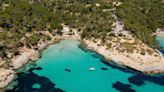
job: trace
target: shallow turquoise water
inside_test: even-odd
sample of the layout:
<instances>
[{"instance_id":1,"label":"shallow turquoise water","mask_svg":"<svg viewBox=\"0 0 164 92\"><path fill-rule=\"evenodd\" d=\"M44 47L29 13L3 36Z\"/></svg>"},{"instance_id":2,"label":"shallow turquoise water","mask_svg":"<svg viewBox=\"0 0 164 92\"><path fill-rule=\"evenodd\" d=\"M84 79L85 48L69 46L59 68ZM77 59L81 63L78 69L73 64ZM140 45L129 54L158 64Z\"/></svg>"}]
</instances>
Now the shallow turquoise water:
<instances>
[{"instance_id":1,"label":"shallow turquoise water","mask_svg":"<svg viewBox=\"0 0 164 92\"><path fill-rule=\"evenodd\" d=\"M31 74L31 81L34 77L32 76L35 76L36 80L39 75L39 79L40 77L44 77L48 79L53 83L55 84L55 88L59 88L65 91L66 92L136 92L164 92L164 76L162 75L153 75L151 76L140 73L124 68L122 68L116 65L112 64L108 64L108 65L102 62L103 61L104 61L102 57L101 57L95 53L89 51L85 51L78 47L80 43L78 41L68 40L62 40L59 44L55 44L50 46L42 53L42 57L36 62L37 66L34 67L39 67L43 68L39 70L34 69L32 73L27 73L28 75ZM27 79L26 74L24 74L23 77L19 77L22 79L17 79L20 83L21 84L14 89L20 89L21 87L19 86L26 85L23 87L29 86L31 90L31 86L35 87L35 84L24 84L24 83ZM47 89L47 91L38 91L40 90L35 91L35 92L59 92L61 91L50 91L50 89ZM91 67L95 67L97 69L93 71L91 71L87 69ZM34 91L19 91L17 90L16 92L30 92L34 92ZM105 68L109 70L103 70L100 68ZM16 91L13 90L10 92L14 92ZM37 79L39 80L37 81L43 81L41 80ZM49 86L49 84L46 85Z\"/></svg>"},{"instance_id":2,"label":"shallow turquoise water","mask_svg":"<svg viewBox=\"0 0 164 92\"><path fill-rule=\"evenodd\" d=\"M50 46L47 50L44 51L41 59L37 61L38 66L42 67L44 69L41 71L33 71L37 74L41 76L45 76L47 77L56 84L56 87L63 89L67 92L99 92L116 91L116 90L112 88L112 83L119 80L120 81L126 83L128 83L127 78L132 75L127 73L127 74L120 71L116 69L112 69L112 68L100 62L100 60L101 59L92 57L90 53L86 53L86 52L80 49L79 50L78 44L79 46L79 42L75 41L69 41L65 40L65 41L60 42L60 44ZM89 71L88 68L90 67L94 67L97 69L94 71ZM101 70L101 67L106 67L110 69L107 71L105 71ZM63 69L67 68L71 70L71 72L67 72Z\"/></svg>"},{"instance_id":3,"label":"shallow turquoise water","mask_svg":"<svg viewBox=\"0 0 164 92\"><path fill-rule=\"evenodd\" d=\"M33 88L40 89L41 85L40 87L40 84L35 84L31 87Z\"/></svg>"},{"instance_id":4,"label":"shallow turquoise water","mask_svg":"<svg viewBox=\"0 0 164 92\"><path fill-rule=\"evenodd\" d=\"M156 37L156 41L159 42L159 43L162 48L164 48L164 36L160 35Z\"/></svg>"}]
</instances>

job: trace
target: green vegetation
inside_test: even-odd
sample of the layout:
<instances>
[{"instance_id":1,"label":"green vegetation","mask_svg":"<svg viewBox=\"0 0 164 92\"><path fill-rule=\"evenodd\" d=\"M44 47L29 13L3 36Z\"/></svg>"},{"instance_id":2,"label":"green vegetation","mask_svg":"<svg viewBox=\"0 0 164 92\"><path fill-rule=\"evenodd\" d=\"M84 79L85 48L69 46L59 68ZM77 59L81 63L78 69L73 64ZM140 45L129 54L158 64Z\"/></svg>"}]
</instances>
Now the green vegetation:
<instances>
[{"instance_id":1,"label":"green vegetation","mask_svg":"<svg viewBox=\"0 0 164 92\"><path fill-rule=\"evenodd\" d=\"M0 38L0 53L2 57L7 57L7 52L12 53L18 53L17 48L22 47L20 46L26 45L30 47L36 45L39 40L42 39L48 39L50 38L45 35L37 33L39 31L43 31L48 30L53 33L54 36L55 32L51 30L55 29L62 29L62 28L61 24L65 24L71 26L69 27L78 28L81 30L81 34L83 38L102 38L105 43L106 33L111 31L111 26L113 18L112 17L112 12L110 11L103 11L105 10L113 8L112 3L111 1L99 0L74 0L76 1L69 0L71 1L63 0L2 0L4 1L0 1L0 26L2 29L0 33L1 37ZM32 35L26 36L27 33ZM58 30L56 31L56 33L60 33Z\"/></svg>"},{"instance_id":2,"label":"green vegetation","mask_svg":"<svg viewBox=\"0 0 164 92\"><path fill-rule=\"evenodd\" d=\"M102 10L109 9L113 8L112 3L111 1L105 0L77 0L71 1L73 0L68 1L64 0L59 0L55 2L57 3L55 7L54 6L55 14L61 15L59 16L62 18L60 18L62 22L71 27L79 28L82 32L81 36L87 38L92 38L90 37L97 38L105 38L106 34L106 33L111 31L111 26L113 18L112 17L112 12L108 11L104 11ZM95 5L98 4L98 6Z\"/></svg>"},{"instance_id":3,"label":"green vegetation","mask_svg":"<svg viewBox=\"0 0 164 92\"><path fill-rule=\"evenodd\" d=\"M163 5L162 0L119 0L123 2L123 4L117 8L117 12L119 17L123 20L124 23L126 28L132 32L135 36L151 46L155 45L154 44L154 39L152 35L151 34L156 31L157 28L163 28L164 26L164 3Z\"/></svg>"},{"instance_id":4,"label":"green vegetation","mask_svg":"<svg viewBox=\"0 0 164 92\"><path fill-rule=\"evenodd\" d=\"M48 8L44 7L40 4L31 4L25 0L5 0L2 2L1 0L0 14L0 28L1 26L0 33L0 56L4 58L8 58L7 53L18 53L17 48L23 46L23 44L32 45L36 45L39 40L39 39L47 37L45 35L37 34L33 34L35 33L38 31L50 30L57 29L61 29L61 26L59 22L58 18L55 17L52 11L51 12ZM22 43L21 40L25 35L26 33L30 33L34 35L27 37L26 36L26 41Z\"/></svg>"},{"instance_id":5,"label":"green vegetation","mask_svg":"<svg viewBox=\"0 0 164 92\"><path fill-rule=\"evenodd\" d=\"M94 38L98 38L102 39L102 43L105 43L107 39L110 40L111 38L117 36L112 32L112 24L114 20L111 14L117 14L125 24L125 27L130 30L133 35L149 45L152 46L154 45L154 39L151 35L158 27L162 28L164 25L164 6L160 0L0 0L0 56L4 58L10 58L6 55L9 53L18 54L17 48L21 47L25 45L29 46L33 46L37 44L40 39L47 40L51 38L46 36L48 35L41 34L38 32L48 30L55 35L58 33L62 33L60 31L62 28L61 24L65 24L73 28L80 28L82 38L86 38L89 39ZM124 3L117 7L113 5L113 1L120 1ZM107 43L109 48L112 45ZM59 30L52 31L57 28ZM27 36L28 33L31 36ZM123 36L120 33L119 36Z\"/></svg>"}]
</instances>

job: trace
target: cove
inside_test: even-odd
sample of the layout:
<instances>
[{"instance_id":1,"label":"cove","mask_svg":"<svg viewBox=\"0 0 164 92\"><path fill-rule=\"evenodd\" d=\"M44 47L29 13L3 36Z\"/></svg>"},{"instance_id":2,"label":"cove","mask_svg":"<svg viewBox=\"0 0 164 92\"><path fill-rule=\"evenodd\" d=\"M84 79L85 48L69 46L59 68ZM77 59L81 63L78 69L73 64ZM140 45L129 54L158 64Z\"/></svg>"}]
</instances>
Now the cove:
<instances>
[{"instance_id":1,"label":"cove","mask_svg":"<svg viewBox=\"0 0 164 92\"><path fill-rule=\"evenodd\" d=\"M119 66L115 64L109 63L104 63L107 61L104 58L94 52L82 49L79 47L80 43L79 41L71 40L63 40L58 43L50 46L45 50L44 50L40 59L36 61L36 65L30 65L26 67L26 71L22 73L18 74L18 78L13 81L18 83L13 88L9 90L9 89L5 90L8 92L156 92L163 92L164 90L164 75L147 75ZM92 67L96 68L92 72L88 69Z\"/></svg>"}]
</instances>

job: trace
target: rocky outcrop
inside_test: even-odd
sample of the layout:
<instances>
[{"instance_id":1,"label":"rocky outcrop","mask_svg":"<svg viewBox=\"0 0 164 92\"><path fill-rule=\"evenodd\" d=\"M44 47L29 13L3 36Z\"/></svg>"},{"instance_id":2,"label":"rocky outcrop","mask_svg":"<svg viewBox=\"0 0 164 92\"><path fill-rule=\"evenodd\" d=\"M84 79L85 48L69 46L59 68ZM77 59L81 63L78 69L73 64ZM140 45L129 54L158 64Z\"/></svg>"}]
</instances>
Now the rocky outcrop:
<instances>
[{"instance_id":1,"label":"rocky outcrop","mask_svg":"<svg viewBox=\"0 0 164 92\"><path fill-rule=\"evenodd\" d=\"M5 69L1 68L3 69L0 68L0 88L2 88L8 85L14 78L16 74L14 70L18 69L22 67L26 64L31 60L32 61L36 61L38 58L39 60L40 54L44 48L45 49L48 45L52 44L57 41L63 39L72 39L76 40L78 39L79 41L80 37L77 33L78 32L74 33L75 35L76 33L76 36L67 34L61 35L63 36L57 36L59 35L54 36L50 33L48 32L50 31L44 31L43 35L44 34L48 35L47 36L51 37L51 40L44 41L41 39L36 46L29 48L25 46L21 48L18 48L20 54L16 56L14 56L11 60L10 66L9 69ZM75 32L75 29L73 29L74 31ZM1 57L0 60L1 62Z\"/></svg>"},{"instance_id":2,"label":"rocky outcrop","mask_svg":"<svg viewBox=\"0 0 164 92\"><path fill-rule=\"evenodd\" d=\"M8 85L8 83L12 81L14 78L16 73L14 73L16 72L10 69L0 68L0 88L2 88Z\"/></svg>"},{"instance_id":3,"label":"rocky outcrop","mask_svg":"<svg viewBox=\"0 0 164 92\"><path fill-rule=\"evenodd\" d=\"M39 57L39 52L33 49L29 49L25 47L21 48L22 53L20 54L22 55L19 55L13 58L11 64L9 65L11 65L13 69L17 69L20 68L30 60L34 61L38 59Z\"/></svg>"}]
</instances>

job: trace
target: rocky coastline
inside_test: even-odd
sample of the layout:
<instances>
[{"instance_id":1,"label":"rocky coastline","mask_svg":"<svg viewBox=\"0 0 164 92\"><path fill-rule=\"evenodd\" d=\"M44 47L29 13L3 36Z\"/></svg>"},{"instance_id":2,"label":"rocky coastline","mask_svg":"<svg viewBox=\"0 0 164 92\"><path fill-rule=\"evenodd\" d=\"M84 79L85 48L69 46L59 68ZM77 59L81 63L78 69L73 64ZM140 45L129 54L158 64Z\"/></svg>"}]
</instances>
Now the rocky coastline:
<instances>
[{"instance_id":1,"label":"rocky coastline","mask_svg":"<svg viewBox=\"0 0 164 92\"><path fill-rule=\"evenodd\" d=\"M63 39L67 39L80 40L80 36L75 32L75 29L73 29L74 36L69 34L73 32L66 32L71 30L68 28L70 27L64 26L62 31L64 31L63 34L64 35L57 35L53 36L49 31L45 31L44 34L49 35L47 36L51 37L51 40L47 40L47 41L40 40L35 48L34 47L30 48L26 47L26 46L19 48L18 49L20 53L19 55L15 56L11 59L11 64L10 62L9 68L5 69L7 68L0 68L0 88L3 88L7 86L11 81L15 79L16 75L15 69L16 70L22 67L30 61L35 61L39 59L41 53L45 48L54 43L58 42Z\"/></svg>"},{"instance_id":2,"label":"rocky coastline","mask_svg":"<svg viewBox=\"0 0 164 92\"><path fill-rule=\"evenodd\" d=\"M137 60L133 59L132 55L131 57L127 57L127 56L121 54L114 50L112 51L113 50L109 50L105 47L107 46L102 46L101 44L101 46L96 43L92 42L94 41L88 40L85 39L84 41L87 46L88 49L96 52L101 55L106 59L110 61L108 62L113 62L120 65L131 68L138 71L142 72L146 74L153 74L164 73L164 60L163 56L160 55L160 51L159 53L160 57L161 58L149 57L153 60L151 61L156 60L156 62L150 63L144 63L147 61L140 62L136 61L138 60L136 59Z\"/></svg>"},{"instance_id":3,"label":"rocky coastline","mask_svg":"<svg viewBox=\"0 0 164 92\"><path fill-rule=\"evenodd\" d=\"M149 74L164 73L164 58L161 54L160 52L152 50L154 51L152 52L156 54L150 55L149 54L143 55L139 54L134 52L135 53L127 53L129 52L123 53L119 52L117 49L113 49L114 47L109 49L106 45L102 45L100 42L102 41L98 41L96 42L90 39L81 39L80 35L79 34L76 30L77 29L71 29L73 30L71 35L70 36L70 32L67 31L70 31L69 27L65 27L65 31L63 35L59 35L55 36L51 35L48 31L44 32L51 37L51 40L47 41L42 41L38 42L37 49L31 48L33 49L30 49L26 47L19 48L19 50L21 53L20 55L13 57L11 61L10 67L9 69L1 68L0 69L0 88L3 88L9 84L15 78L16 74L15 70L20 68L24 66L29 60L35 61L40 58L40 53L48 46L62 39L72 39L81 41L88 47L86 48L94 51L103 56L104 56L105 59L109 60L109 62L114 62L114 63L129 67L138 71L140 71L144 73ZM116 33L119 29L123 30L123 28L120 28L120 25L117 29L117 24L115 30ZM151 50L153 49L144 44L141 44L141 46L145 46L145 48L151 49ZM124 41L124 40L121 42L127 42L126 40ZM127 40L130 42L133 42L133 39L132 41ZM113 43L113 44L117 45L118 44ZM139 59L137 58L134 57L139 57ZM127 34L126 32L123 33ZM94 40L96 40L95 38ZM142 58L142 62L141 60Z\"/></svg>"},{"instance_id":4,"label":"rocky coastline","mask_svg":"<svg viewBox=\"0 0 164 92\"><path fill-rule=\"evenodd\" d=\"M0 88L3 88L8 85L11 81L15 79L16 75L15 69L16 70L22 67L26 64L31 60L32 61L37 61L35 60L39 59L41 50L42 50L48 46L49 45L53 43L51 40L50 43L47 44L47 43L42 44L43 48L42 46L41 49L37 50L33 49L30 49L26 47L19 48L20 52L20 55L14 56L11 60L11 62L9 68L5 69L7 68L0 68ZM39 47L41 46L39 45L38 45Z\"/></svg>"}]
</instances>

